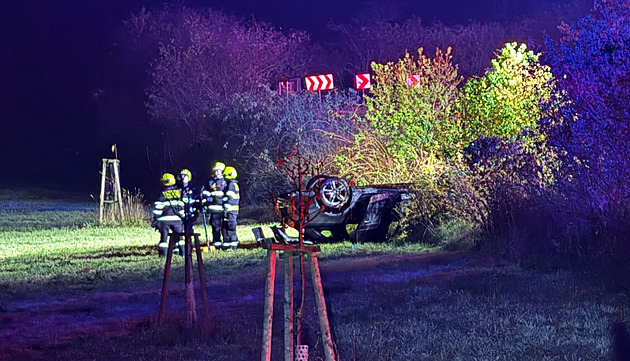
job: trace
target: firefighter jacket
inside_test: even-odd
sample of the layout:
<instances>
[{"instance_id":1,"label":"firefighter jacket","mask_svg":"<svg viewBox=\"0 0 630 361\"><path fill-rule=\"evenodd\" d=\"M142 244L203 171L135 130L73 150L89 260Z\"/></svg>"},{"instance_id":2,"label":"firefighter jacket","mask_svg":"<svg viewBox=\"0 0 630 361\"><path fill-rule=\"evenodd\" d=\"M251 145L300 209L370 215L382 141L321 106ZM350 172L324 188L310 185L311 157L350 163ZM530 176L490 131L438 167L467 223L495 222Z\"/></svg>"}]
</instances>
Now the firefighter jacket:
<instances>
[{"instance_id":1,"label":"firefighter jacket","mask_svg":"<svg viewBox=\"0 0 630 361\"><path fill-rule=\"evenodd\" d=\"M182 186L181 191L181 199L184 204L185 208L185 215L189 216L195 213L196 204L197 200L197 194L195 188L188 183L186 186Z\"/></svg>"},{"instance_id":2,"label":"firefighter jacket","mask_svg":"<svg viewBox=\"0 0 630 361\"><path fill-rule=\"evenodd\" d=\"M240 193L238 182L235 178L234 180L228 180L223 204L224 210L229 213L238 213L239 209Z\"/></svg>"},{"instance_id":3,"label":"firefighter jacket","mask_svg":"<svg viewBox=\"0 0 630 361\"><path fill-rule=\"evenodd\" d=\"M210 213L223 213L223 199L225 195L225 191L227 186L227 181L223 178L212 178L204 188L202 194L206 202L205 205L207 209Z\"/></svg>"},{"instance_id":4,"label":"firefighter jacket","mask_svg":"<svg viewBox=\"0 0 630 361\"><path fill-rule=\"evenodd\" d=\"M184 203L182 200L182 191L176 186L169 186L163 190L159 199L154 203L153 216L153 221L181 221L184 214Z\"/></svg>"}]
</instances>

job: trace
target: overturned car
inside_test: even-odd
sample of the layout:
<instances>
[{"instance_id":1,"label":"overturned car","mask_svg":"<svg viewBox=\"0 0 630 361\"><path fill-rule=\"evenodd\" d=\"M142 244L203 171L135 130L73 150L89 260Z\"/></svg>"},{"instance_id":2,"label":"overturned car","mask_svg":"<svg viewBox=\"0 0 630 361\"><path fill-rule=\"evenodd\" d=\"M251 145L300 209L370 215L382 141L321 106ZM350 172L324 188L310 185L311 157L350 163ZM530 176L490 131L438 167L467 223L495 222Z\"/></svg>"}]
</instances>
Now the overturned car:
<instances>
[{"instance_id":1,"label":"overturned car","mask_svg":"<svg viewBox=\"0 0 630 361\"><path fill-rule=\"evenodd\" d=\"M298 191L286 193L273 199L276 211L282 218L282 225L296 228L299 218L297 210L301 201L308 208L305 213L304 239L317 243L348 240L359 243L386 241L391 222L398 222L404 214L404 203L411 198L407 184L359 186L350 185L347 181L339 177L323 176L318 176L310 179L304 187L301 198ZM357 224L353 238L348 232L347 227L351 224Z\"/></svg>"}]
</instances>

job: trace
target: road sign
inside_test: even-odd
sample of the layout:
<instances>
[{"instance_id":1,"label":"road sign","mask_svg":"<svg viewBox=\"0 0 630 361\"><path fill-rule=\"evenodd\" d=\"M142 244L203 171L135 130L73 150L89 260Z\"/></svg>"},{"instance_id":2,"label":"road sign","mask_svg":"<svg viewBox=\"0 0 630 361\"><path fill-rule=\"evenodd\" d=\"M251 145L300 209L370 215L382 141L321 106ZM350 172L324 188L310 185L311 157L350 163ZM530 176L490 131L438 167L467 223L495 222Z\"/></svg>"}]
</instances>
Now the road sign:
<instances>
[{"instance_id":1,"label":"road sign","mask_svg":"<svg viewBox=\"0 0 630 361\"><path fill-rule=\"evenodd\" d=\"M359 74L355 75L355 82L356 88L357 90L368 89L371 87L371 80L370 75L371 74L368 73L364 74Z\"/></svg>"},{"instance_id":2,"label":"road sign","mask_svg":"<svg viewBox=\"0 0 630 361\"><path fill-rule=\"evenodd\" d=\"M333 81L333 74L327 74L325 75L321 75L305 77L305 81L306 87L308 91L312 91L329 90L334 88Z\"/></svg>"},{"instance_id":3,"label":"road sign","mask_svg":"<svg viewBox=\"0 0 630 361\"><path fill-rule=\"evenodd\" d=\"M301 78L292 78L288 80L284 80L287 78L284 78L283 80L278 83L278 94L282 96L283 95L287 95L298 92L298 94L301 90Z\"/></svg>"},{"instance_id":4,"label":"road sign","mask_svg":"<svg viewBox=\"0 0 630 361\"><path fill-rule=\"evenodd\" d=\"M419 84L420 78L422 76L413 74L407 76L406 81L409 86L415 88L417 88L421 85Z\"/></svg>"}]
</instances>

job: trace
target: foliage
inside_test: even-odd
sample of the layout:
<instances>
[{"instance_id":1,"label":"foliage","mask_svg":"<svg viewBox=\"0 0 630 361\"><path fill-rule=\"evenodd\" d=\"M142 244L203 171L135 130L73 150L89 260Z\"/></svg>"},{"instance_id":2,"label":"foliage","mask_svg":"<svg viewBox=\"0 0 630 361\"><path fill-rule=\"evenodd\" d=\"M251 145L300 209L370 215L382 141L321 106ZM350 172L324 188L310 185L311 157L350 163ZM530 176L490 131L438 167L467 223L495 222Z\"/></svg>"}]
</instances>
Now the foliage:
<instances>
[{"instance_id":1,"label":"foliage","mask_svg":"<svg viewBox=\"0 0 630 361\"><path fill-rule=\"evenodd\" d=\"M507 43L492 61L492 68L488 69L483 76L469 79L462 90L458 105L466 127L465 132L472 141L466 148L466 158L474 174L475 186L484 196L489 219L488 230L498 236L505 236L505 225L514 226L516 214L511 213L531 202L530 198L545 196L549 189L557 180L557 172L559 165L558 149L548 143L548 133L561 122L559 112L567 104L558 89L549 67L539 63L539 55L528 49L524 44Z\"/></svg>"},{"instance_id":2,"label":"foliage","mask_svg":"<svg viewBox=\"0 0 630 361\"><path fill-rule=\"evenodd\" d=\"M415 194L403 223L407 236L413 239L424 240L427 234L435 233L442 222L447 222L450 217L483 229L487 215L485 195L475 187L476 178L464 161L463 149L473 138L464 125L456 107L459 94L458 86L461 80L451 62L450 49L444 52L437 49L434 59L424 56L420 48L417 61L408 54L395 64L373 64L376 83L366 101L367 112L364 120L359 125L354 143L342 148L336 159L342 173L348 174L360 184L396 183L407 182ZM417 79L410 79L408 75L418 75Z\"/></svg>"},{"instance_id":3,"label":"foliage","mask_svg":"<svg viewBox=\"0 0 630 361\"><path fill-rule=\"evenodd\" d=\"M354 90L331 92L320 100L317 94L304 92L281 97L269 89L257 96L240 94L233 97L229 106L222 115L225 132L227 136L225 147L231 156L236 159L248 176L248 196L259 201L263 198L268 199L267 195L270 189L289 188L284 179L275 167L276 161L284 154L289 154L296 145L300 145L300 152L306 157L322 165L321 173L336 173L331 157L341 145L347 143L354 133L355 122L361 109L360 98Z\"/></svg>"},{"instance_id":4,"label":"foliage","mask_svg":"<svg viewBox=\"0 0 630 361\"><path fill-rule=\"evenodd\" d=\"M158 51L150 67L151 87L147 90L149 111L153 118L170 125L185 125L190 131L192 136L211 137L210 131L219 131L217 119L213 117L215 111L229 102L232 95L242 93L259 94L261 84L267 86L284 75L302 73L309 58L304 48L309 36L302 32L283 33L267 24L254 21L248 23L212 10L196 10L184 7L170 7L154 13L145 10L133 15L126 23L130 34L141 42L147 42Z\"/></svg>"},{"instance_id":5,"label":"foliage","mask_svg":"<svg viewBox=\"0 0 630 361\"><path fill-rule=\"evenodd\" d=\"M525 44L507 43L492 61L492 67L482 77L469 79L462 91L460 104L466 130L473 140L480 134L486 137L509 138L521 134L523 130L532 131L537 130L540 120L549 116L546 112L552 110L544 106L553 102L554 88L553 77L548 66L540 65L539 60L539 55L528 49Z\"/></svg>"},{"instance_id":6,"label":"foliage","mask_svg":"<svg viewBox=\"0 0 630 361\"><path fill-rule=\"evenodd\" d=\"M453 156L461 142L460 131L461 127L454 106L457 93L457 86L461 80L451 62L450 50L443 52L438 49L434 58L427 58L419 48L417 61L408 54L396 63L373 64L375 85L371 90L371 96L365 98L367 110L363 124L359 127L353 143L344 149L337 157L337 162L343 174L352 174L359 184L378 182L410 182L422 178L424 173L431 173L433 165ZM408 75L418 75L417 81L410 85L408 81Z\"/></svg>"},{"instance_id":7,"label":"foliage","mask_svg":"<svg viewBox=\"0 0 630 361\"><path fill-rule=\"evenodd\" d=\"M506 221L497 205L503 197L513 202L527 202L528 198L542 196L555 179L554 172L560 164L556 150L547 143L547 133L559 123L559 110L565 103L548 68L538 62L539 55L516 43L508 43L497 55L492 67L481 77L469 79L460 91L456 68L450 64L450 52L443 53L438 50L433 60L423 57L421 50L417 63L407 55L396 64L374 65L376 83L372 96L367 99L367 111L364 122L360 123L354 143L344 149L336 158L341 170L353 176L360 184L410 182L415 190L415 199L411 206L411 216L405 220L408 234L424 239L427 235L438 234L442 223L472 224L477 232L493 230L492 222ZM421 74L417 83L408 82L408 74Z\"/></svg>"},{"instance_id":8,"label":"foliage","mask_svg":"<svg viewBox=\"0 0 630 361\"><path fill-rule=\"evenodd\" d=\"M565 198L570 197L571 201L559 206L574 214L588 218L597 229L622 230L628 227L630 191L630 106L630 2L626 0L597 0L591 13L579 21L570 25L564 23L560 28L564 36L558 42L548 37L545 42L546 60L550 65L559 81L559 86L572 101L571 107L566 110L564 127L553 133L552 141L566 150L567 167L564 172L568 175L562 189Z\"/></svg>"}]
</instances>

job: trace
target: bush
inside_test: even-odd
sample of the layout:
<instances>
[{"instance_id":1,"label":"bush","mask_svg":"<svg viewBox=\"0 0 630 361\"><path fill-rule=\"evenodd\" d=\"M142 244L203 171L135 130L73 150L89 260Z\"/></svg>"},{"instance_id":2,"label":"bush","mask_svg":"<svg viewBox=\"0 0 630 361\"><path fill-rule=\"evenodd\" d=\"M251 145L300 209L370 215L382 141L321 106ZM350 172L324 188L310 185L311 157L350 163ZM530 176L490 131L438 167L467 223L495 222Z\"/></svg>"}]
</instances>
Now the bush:
<instances>
[{"instance_id":1,"label":"bush","mask_svg":"<svg viewBox=\"0 0 630 361\"><path fill-rule=\"evenodd\" d=\"M630 100L630 0L596 0L592 12L575 24L562 24L563 37L558 41L547 38L545 44L546 61L550 64L558 79L560 88L571 100L570 106L565 109L563 126L551 134L551 141L566 151L564 173L566 177L560 186L557 207L561 209L566 207L576 214L578 218L587 219L598 234L598 248L606 255L599 260L608 262L610 257L628 257L630 245L625 234L630 225L628 215L630 211L630 142L630 112L628 106Z\"/></svg>"}]
</instances>

